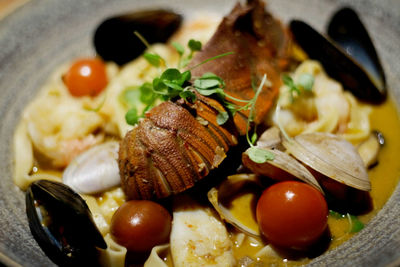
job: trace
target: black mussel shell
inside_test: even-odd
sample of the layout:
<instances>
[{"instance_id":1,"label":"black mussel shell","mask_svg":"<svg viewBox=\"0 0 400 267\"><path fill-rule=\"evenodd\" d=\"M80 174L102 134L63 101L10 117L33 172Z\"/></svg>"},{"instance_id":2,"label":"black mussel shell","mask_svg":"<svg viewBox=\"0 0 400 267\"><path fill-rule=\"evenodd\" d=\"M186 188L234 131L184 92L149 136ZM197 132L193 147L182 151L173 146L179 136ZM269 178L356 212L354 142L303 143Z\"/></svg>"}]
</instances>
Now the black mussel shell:
<instances>
[{"instance_id":1,"label":"black mussel shell","mask_svg":"<svg viewBox=\"0 0 400 267\"><path fill-rule=\"evenodd\" d=\"M303 21L293 20L290 24L290 29L299 45L303 48L310 58L318 60L324 67L328 75L342 83L343 87L349 90L359 99L368 102L377 104L383 102L386 98L386 90L380 90L375 84L369 73L359 63L349 56L340 48Z\"/></svg>"},{"instance_id":2,"label":"black mussel shell","mask_svg":"<svg viewBox=\"0 0 400 267\"><path fill-rule=\"evenodd\" d=\"M101 234L98 230L94 222L90 211L85 201L69 187L61 183L44 180L40 180L32 183L26 193L26 210L30 229L34 237L42 249L51 260L58 265L63 266L95 266L98 258L96 247L105 249L107 246Z\"/></svg>"},{"instance_id":3,"label":"black mussel shell","mask_svg":"<svg viewBox=\"0 0 400 267\"><path fill-rule=\"evenodd\" d=\"M173 12L165 10L147 10L110 18L101 23L96 30L94 36L94 45L97 53L106 61L113 61L120 65L122 65L134 59L143 53L146 48L145 44L134 34L135 31L139 32L149 44L160 42L166 42L169 38L179 27L182 20L181 16Z\"/></svg>"},{"instance_id":4,"label":"black mussel shell","mask_svg":"<svg viewBox=\"0 0 400 267\"><path fill-rule=\"evenodd\" d=\"M337 44L351 57L361 64L368 72L373 80L378 89L382 92L386 92L386 81L384 71L380 62L374 46L367 31L356 12L352 8L345 7L335 13L329 23L327 32L329 37Z\"/></svg>"}]
</instances>

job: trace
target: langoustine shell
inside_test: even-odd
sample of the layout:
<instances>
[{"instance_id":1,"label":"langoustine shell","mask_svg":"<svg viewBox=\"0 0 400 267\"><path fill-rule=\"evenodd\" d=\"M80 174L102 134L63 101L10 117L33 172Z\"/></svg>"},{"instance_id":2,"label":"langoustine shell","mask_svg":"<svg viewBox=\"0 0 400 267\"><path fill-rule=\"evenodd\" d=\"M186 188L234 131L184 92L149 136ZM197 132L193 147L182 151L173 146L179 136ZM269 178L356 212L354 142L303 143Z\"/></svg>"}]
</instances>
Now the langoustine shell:
<instances>
[{"instance_id":1,"label":"langoustine shell","mask_svg":"<svg viewBox=\"0 0 400 267\"><path fill-rule=\"evenodd\" d=\"M216 117L220 111L227 111L218 101L208 97L199 96L195 103L185 103L180 100L173 102L165 102L149 111L146 116L132 131L128 132L125 138L121 143L119 154L119 164L122 186L128 198L133 199L143 199L160 198L179 193L193 186L199 180L205 177L223 161L230 147L237 144L238 135L245 135L248 111L236 113L232 120L222 126L217 123ZM252 87L253 77L258 81L266 73L272 86L264 86L256 105L255 123L262 123L262 119L269 109L278 93L281 82L279 74L286 61L289 39L286 29L264 9L264 3L260 1L251 1L245 6L238 4L222 22L214 35L202 51L193 58L192 66L206 58L212 57L230 51L235 54L220 59L213 64L205 64L193 70L193 76L200 76L206 72L213 72L224 80L226 84L226 92L237 98L249 100L253 97L255 93Z\"/></svg>"}]
</instances>

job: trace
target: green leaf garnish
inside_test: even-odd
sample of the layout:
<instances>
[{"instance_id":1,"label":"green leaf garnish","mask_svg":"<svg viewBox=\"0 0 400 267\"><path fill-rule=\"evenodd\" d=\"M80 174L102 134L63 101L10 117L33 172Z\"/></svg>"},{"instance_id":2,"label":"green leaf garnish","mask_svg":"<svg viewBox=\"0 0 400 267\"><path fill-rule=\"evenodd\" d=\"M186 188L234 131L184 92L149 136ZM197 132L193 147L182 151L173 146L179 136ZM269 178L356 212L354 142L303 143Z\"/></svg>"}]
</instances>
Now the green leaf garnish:
<instances>
[{"instance_id":1,"label":"green leaf garnish","mask_svg":"<svg viewBox=\"0 0 400 267\"><path fill-rule=\"evenodd\" d=\"M140 95L139 100L143 103L147 105L152 105L157 98L157 94L156 96L153 92L153 87L151 83L143 83L139 88Z\"/></svg>"},{"instance_id":2,"label":"green leaf garnish","mask_svg":"<svg viewBox=\"0 0 400 267\"><path fill-rule=\"evenodd\" d=\"M153 91L157 94L167 96L169 95L168 88L168 87L160 78L156 78L154 79L153 80Z\"/></svg>"},{"instance_id":3,"label":"green leaf garnish","mask_svg":"<svg viewBox=\"0 0 400 267\"><path fill-rule=\"evenodd\" d=\"M292 101L302 93L302 91L311 92L314 82L314 76L310 74L306 73L299 75L299 79L297 84L295 84L293 80L289 75L285 74L282 76L282 80L285 85L289 88L290 98L291 96Z\"/></svg>"},{"instance_id":4,"label":"green leaf garnish","mask_svg":"<svg viewBox=\"0 0 400 267\"><path fill-rule=\"evenodd\" d=\"M196 79L194 83L194 86L199 89L207 89L212 88L219 87L220 83L221 82L215 79L207 79L199 78L201 79Z\"/></svg>"},{"instance_id":5,"label":"green leaf garnish","mask_svg":"<svg viewBox=\"0 0 400 267\"><path fill-rule=\"evenodd\" d=\"M127 110L129 111L125 114L125 119L127 123L131 125L135 125L138 121L141 116L139 116L136 108L134 107L130 108L132 109Z\"/></svg>"},{"instance_id":6,"label":"green leaf garnish","mask_svg":"<svg viewBox=\"0 0 400 267\"><path fill-rule=\"evenodd\" d=\"M251 137L251 143L254 145L257 140L258 137L256 132L254 131L252 136Z\"/></svg>"},{"instance_id":7,"label":"green leaf garnish","mask_svg":"<svg viewBox=\"0 0 400 267\"><path fill-rule=\"evenodd\" d=\"M357 216L349 214L350 213L344 214L342 214L338 212L331 210L329 210L329 216L331 216L336 219L342 219L347 218L349 225L348 233L355 233L360 231L364 228L364 224L359 220Z\"/></svg>"},{"instance_id":8,"label":"green leaf garnish","mask_svg":"<svg viewBox=\"0 0 400 267\"><path fill-rule=\"evenodd\" d=\"M178 81L180 80L182 75L180 71L177 69L173 68L169 68L164 71L161 76L160 79L166 81Z\"/></svg>"},{"instance_id":9,"label":"green leaf garnish","mask_svg":"<svg viewBox=\"0 0 400 267\"><path fill-rule=\"evenodd\" d=\"M176 42L172 42L172 44L180 56L182 56L184 53L184 48L181 44Z\"/></svg>"},{"instance_id":10,"label":"green leaf garnish","mask_svg":"<svg viewBox=\"0 0 400 267\"><path fill-rule=\"evenodd\" d=\"M150 64L156 67L160 67L161 63L163 60L158 54L146 53L144 53L143 56Z\"/></svg>"},{"instance_id":11,"label":"green leaf garnish","mask_svg":"<svg viewBox=\"0 0 400 267\"><path fill-rule=\"evenodd\" d=\"M351 233L355 233L360 231L364 228L364 224L355 216L353 215L347 214L347 216L349 220L350 227L349 232Z\"/></svg>"},{"instance_id":12,"label":"green leaf garnish","mask_svg":"<svg viewBox=\"0 0 400 267\"><path fill-rule=\"evenodd\" d=\"M182 73L180 83L183 85L185 81L189 81L191 78L191 73L190 71L186 71Z\"/></svg>"},{"instance_id":13,"label":"green leaf garnish","mask_svg":"<svg viewBox=\"0 0 400 267\"><path fill-rule=\"evenodd\" d=\"M215 95L224 103L228 105L227 109L233 114L238 110L243 108L230 103L224 99L227 96L223 90L225 83L220 77L212 73L206 73L201 77L194 80L193 85L190 85L191 75L191 70L210 61L232 54L232 52L221 54L205 60L190 69L183 72L176 68L167 68L159 77L155 77L151 83L145 83L139 88L140 94L136 92L128 97L131 109L126 113L126 121L130 124L135 124L154 103L156 99L169 100L178 96L190 102L196 101L196 94L192 91L197 89L197 92L205 96ZM184 57L185 49L181 44L175 42L171 44L176 50L180 57L178 68L185 67L193 56L193 53L202 49L202 43L191 38L187 45L190 50L190 54ZM154 53L144 53L144 58L152 65L156 67L160 67L161 63L166 61L162 57ZM228 121L230 114L225 111L219 111L217 118L217 123L221 125ZM147 105L141 116L138 113L136 107L138 97L142 103ZM148 42L137 32L134 34L149 48ZM237 101L244 102L250 102L238 99ZM235 98L228 96L233 100Z\"/></svg>"},{"instance_id":14,"label":"green leaf garnish","mask_svg":"<svg viewBox=\"0 0 400 267\"><path fill-rule=\"evenodd\" d=\"M180 97L189 102L194 103L192 102L196 101L197 97L196 97L195 93L189 90L185 90L179 93L179 95Z\"/></svg>"},{"instance_id":15,"label":"green leaf garnish","mask_svg":"<svg viewBox=\"0 0 400 267\"><path fill-rule=\"evenodd\" d=\"M257 163L264 163L268 161L274 160L274 154L271 153L271 152L264 149L253 146L252 145L246 152L251 160Z\"/></svg>"},{"instance_id":16,"label":"green leaf garnish","mask_svg":"<svg viewBox=\"0 0 400 267\"><path fill-rule=\"evenodd\" d=\"M190 39L187 45L190 50L190 54L185 57L184 56L185 49L184 48L182 45L176 42L173 42L172 45L176 50L178 53L180 57L179 59L178 68L182 68L187 66L191 59L192 59L194 52L199 51L201 50L202 46L201 42L193 39Z\"/></svg>"},{"instance_id":17,"label":"green leaf garnish","mask_svg":"<svg viewBox=\"0 0 400 267\"><path fill-rule=\"evenodd\" d=\"M192 52L196 51L200 51L202 47L202 45L200 41L197 41L193 39L191 39L190 41L189 39L188 46Z\"/></svg>"},{"instance_id":18,"label":"green leaf garnish","mask_svg":"<svg viewBox=\"0 0 400 267\"><path fill-rule=\"evenodd\" d=\"M137 105L139 102L140 96L141 94L139 90L138 91L136 87L129 87L123 91L121 97L121 101L129 108L130 108Z\"/></svg>"}]
</instances>

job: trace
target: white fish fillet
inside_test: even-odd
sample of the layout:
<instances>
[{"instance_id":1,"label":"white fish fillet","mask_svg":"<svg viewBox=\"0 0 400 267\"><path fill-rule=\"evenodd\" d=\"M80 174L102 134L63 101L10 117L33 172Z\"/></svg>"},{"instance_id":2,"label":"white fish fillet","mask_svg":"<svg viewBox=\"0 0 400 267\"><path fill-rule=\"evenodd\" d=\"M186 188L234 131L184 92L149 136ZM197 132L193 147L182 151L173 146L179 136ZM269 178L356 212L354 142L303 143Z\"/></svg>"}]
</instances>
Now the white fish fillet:
<instances>
[{"instance_id":1,"label":"white fish fillet","mask_svg":"<svg viewBox=\"0 0 400 267\"><path fill-rule=\"evenodd\" d=\"M172 258L175 267L206 266L235 266L235 261L232 249L233 245L228 235L227 231L223 222L214 215L210 208L203 207L188 198L184 198L176 201L181 204L175 205L173 216L173 222L170 240Z\"/></svg>"}]
</instances>

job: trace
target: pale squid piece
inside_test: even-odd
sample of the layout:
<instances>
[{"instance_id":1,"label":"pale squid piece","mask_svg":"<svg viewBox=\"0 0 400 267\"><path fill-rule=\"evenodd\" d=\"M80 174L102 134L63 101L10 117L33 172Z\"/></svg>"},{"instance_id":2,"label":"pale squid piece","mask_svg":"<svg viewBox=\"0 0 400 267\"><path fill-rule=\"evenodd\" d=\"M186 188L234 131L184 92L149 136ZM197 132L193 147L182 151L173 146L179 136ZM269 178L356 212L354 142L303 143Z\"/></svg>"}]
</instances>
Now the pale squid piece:
<instances>
[{"instance_id":1,"label":"pale squid piece","mask_svg":"<svg viewBox=\"0 0 400 267\"><path fill-rule=\"evenodd\" d=\"M211 209L203 207L188 198L177 199L178 205L174 208L173 217L173 222L170 240L171 251L174 267L207 266L235 266L235 261L232 250L233 246L225 226L221 220L215 216Z\"/></svg>"}]
</instances>

